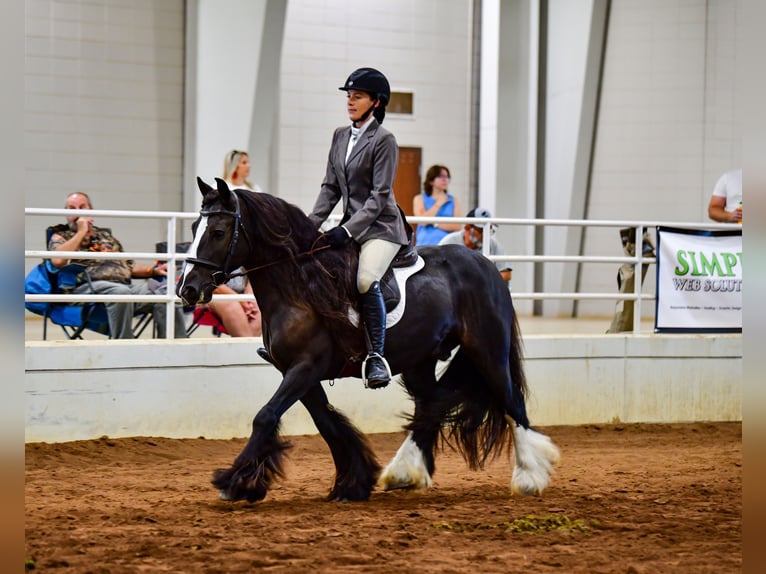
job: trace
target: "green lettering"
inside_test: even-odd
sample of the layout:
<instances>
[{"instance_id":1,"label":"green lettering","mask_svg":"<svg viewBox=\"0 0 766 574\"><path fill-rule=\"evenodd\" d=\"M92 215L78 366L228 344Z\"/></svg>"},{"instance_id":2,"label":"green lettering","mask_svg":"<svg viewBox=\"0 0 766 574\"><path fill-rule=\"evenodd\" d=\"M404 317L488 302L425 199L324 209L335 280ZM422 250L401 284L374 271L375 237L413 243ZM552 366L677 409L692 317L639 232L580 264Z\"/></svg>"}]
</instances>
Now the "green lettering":
<instances>
[{"instance_id":1,"label":"green lettering","mask_svg":"<svg viewBox=\"0 0 766 574\"><path fill-rule=\"evenodd\" d=\"M697 259L695 258L696 252L690 251L688 252L691 258L692 268L692 275L695 276L701 275L698 268L697 263Z\"/></svg>"},{"instance_id":2,"label":"green lettering","mask_svg":"<svg viewBox=\"0 0 766 574\"><path fill-rule=\"evenodd\" d=\"M732 269L737 263L737 259L736 255L732 253L725 252L721 254L724 261L724 264L726 268L726 276L734 276Z\"/></svg>"},{"instance_id":3,"label":"green lettering","mask_svg":"<svg viewBox=\"0 0 766 574\"><path fill-rule=\"evenodd\" d=\"M713 276L718 275L719 277L723 275L723 272L719 260L715 253L712 253L712 261L710 261L706 258L705 254L701 252L700 255L701 275L708 276Z\"/></svg>"},{"instance_id":4,"label":"green lettering","mask_svg":"<svg viewBox=\"0 0 766 574\"><path fill-rule=\"evenodd\" d=\"M680 265L675 267L675 275L686 275L689 270L689 265L685 257L687 253L683 250L679 250L677 253L677 260Z\"/></svg>"}]
</instances>

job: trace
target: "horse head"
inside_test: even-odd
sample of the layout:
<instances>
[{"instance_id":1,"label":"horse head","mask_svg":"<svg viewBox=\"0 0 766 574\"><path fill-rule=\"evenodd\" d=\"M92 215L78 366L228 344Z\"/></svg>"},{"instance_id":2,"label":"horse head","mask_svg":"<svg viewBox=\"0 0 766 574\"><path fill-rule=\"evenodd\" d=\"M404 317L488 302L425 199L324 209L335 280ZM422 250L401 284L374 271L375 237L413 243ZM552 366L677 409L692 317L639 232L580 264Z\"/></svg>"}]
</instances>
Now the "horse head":
<instances>
[{"instance_id":1,"label":"horse head","mask_svg":"<svg viewBox=\"0 0 766 574\"><path fill-rule=\"evenodd\" d=\"M235 192L230 189L224 180L216 178L217 187L213 188L198 177L197 184L203 197L200 216L192 226L194 237L184 269L176 291L185 304L206 303L210 301L215 287L227 281L231 273L244 264L250 241L242 228L239 201Z\"/></svg>"}]
</instances>

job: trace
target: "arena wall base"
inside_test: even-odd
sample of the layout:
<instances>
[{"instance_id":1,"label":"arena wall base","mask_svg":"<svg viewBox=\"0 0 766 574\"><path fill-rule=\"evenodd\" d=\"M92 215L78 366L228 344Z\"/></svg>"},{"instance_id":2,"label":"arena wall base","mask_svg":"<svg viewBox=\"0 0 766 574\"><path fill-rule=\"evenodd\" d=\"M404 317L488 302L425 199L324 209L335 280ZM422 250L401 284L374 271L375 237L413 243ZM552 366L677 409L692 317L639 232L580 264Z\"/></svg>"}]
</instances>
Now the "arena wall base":
<instances>
[{"instance_id":1,"label":"arena wall base","mask_svg":"<svg viewBox=\"0 0 766 574\"><path fill-rule=\"evenodd\" d=\"M253 416L275 391L281 379L279 372L255 354L259 340L223 338L176 341L145 340L26 342L26 442L58 442L101 437L156 436L175 438L227 438L249 436ZM531 335L525 338L526 370L530 391L527 410L535 426L638 422L740 421L742 408L742 335L646 335L557 336ZM331 404L343 411L363 432L392 432L400 430L413 404L397 383L381 390L367 390L358 379L337 379L334 383L324 382ZM298 403L283 416L282 434L314 434L316 430L306 410Z\"/></svg>"}]
</instances>

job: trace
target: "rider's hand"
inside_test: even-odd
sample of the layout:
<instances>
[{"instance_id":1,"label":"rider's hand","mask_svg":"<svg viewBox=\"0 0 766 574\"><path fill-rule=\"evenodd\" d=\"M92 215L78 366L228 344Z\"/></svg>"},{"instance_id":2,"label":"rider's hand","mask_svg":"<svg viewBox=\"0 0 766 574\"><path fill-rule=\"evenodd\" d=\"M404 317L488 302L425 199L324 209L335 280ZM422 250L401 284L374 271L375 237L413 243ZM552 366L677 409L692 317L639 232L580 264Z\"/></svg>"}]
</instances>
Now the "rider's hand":
<instances>
[{"instance_id":1,"label":"rider's hand","mask_svg":"<svg viewBox=\"0 0 766 574\"><path fill-rule=\"evenodd\" d=\"M333 248L340 248L346 245L351 239L351 238L346 229L341 226L337 226L325 234L326 242Z\"/></svg>"}]
</instances>

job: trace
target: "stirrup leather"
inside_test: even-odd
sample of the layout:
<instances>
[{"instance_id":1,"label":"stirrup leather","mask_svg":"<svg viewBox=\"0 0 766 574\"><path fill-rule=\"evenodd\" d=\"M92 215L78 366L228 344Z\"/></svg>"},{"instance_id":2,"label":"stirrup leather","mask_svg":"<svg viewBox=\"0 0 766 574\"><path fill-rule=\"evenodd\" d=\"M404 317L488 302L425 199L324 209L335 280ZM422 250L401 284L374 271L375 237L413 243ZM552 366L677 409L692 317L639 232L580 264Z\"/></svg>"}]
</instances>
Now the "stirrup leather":
<instances>
[{"instance_id":1,"label":"stirrup leather","mask_svg":"<svg viewBox=\"0 0 766 574\"><path fill-rule=\"evenodd\" d=\"M388 375L389 383L393 376L390 367L387 361L383 356L378 353L370 353L363 361L361 367L361 371L363 383L365 388L374 388L369 386L367 376L366 369L367 361L371 358L377 357L382 361Z\"/></svg>"}]
</instances>

